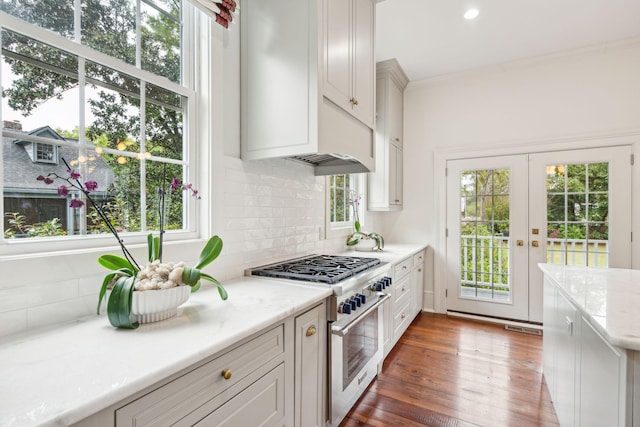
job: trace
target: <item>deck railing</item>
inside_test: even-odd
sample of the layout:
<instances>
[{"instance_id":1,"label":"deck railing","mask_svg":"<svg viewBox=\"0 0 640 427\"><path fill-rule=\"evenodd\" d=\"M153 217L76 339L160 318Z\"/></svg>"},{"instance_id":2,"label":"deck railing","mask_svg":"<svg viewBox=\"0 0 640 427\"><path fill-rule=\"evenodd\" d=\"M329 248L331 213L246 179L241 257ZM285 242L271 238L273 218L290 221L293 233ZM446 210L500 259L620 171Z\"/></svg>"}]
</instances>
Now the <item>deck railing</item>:
<instances>
[{"instance_id":1,"label":"deck railing","mask_svg":"<svg viewBox=\"0 0 640 427\"><path fill-rule=\"evenodd\" d=\"M510 284L509 237L499 236L461 236L461 286L494 289L510 291ZM608 254L608 240L564 239L547 238L547 262L552 264L582 266L588 266L604 268L608 266Z\"/></svg>"}]
</instances>

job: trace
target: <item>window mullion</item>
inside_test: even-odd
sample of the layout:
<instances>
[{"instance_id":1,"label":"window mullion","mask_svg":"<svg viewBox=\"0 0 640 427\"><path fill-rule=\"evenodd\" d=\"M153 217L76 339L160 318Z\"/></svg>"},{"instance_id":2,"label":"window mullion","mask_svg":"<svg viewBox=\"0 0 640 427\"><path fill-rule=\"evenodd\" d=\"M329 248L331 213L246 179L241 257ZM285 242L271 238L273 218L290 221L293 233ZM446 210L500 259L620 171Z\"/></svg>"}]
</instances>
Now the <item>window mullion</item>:
<instances>
[{"instance_id":1,"label":"window mullion","mask_svg":"<svg viewBox=\"0 0 640 427\"><path fill-rule=\"evenodd\" d=\"M147 152L146 145L146 82L141 79L140 86L140 142L139 140L140 146L138 156L140 163L140 199L141 231L147 231L148 227L147 220L147 191L144 190L147 188L146 177L146 164L145 153ZM154 195L155 193L155 189L150 189Z\"/></svg>"}]
</instances>

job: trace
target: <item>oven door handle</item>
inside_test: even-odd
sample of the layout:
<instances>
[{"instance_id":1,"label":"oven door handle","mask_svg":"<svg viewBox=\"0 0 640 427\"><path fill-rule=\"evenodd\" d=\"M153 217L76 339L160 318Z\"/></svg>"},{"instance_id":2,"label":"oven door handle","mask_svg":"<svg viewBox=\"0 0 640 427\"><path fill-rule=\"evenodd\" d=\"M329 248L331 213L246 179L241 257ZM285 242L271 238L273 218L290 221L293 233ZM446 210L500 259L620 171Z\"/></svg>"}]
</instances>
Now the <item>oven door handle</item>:
<instances>
[{"instance_id":1,"label":"oven door handle","mask_svg":"<svg viewBox=\"0 0 640 427\"><path fill-rule=\"evenodd\" d=\"M349 333L352 327L353 327L366 317L369 313L376 309L385 301L390 298L390 294L384 294L384 296L379 299L376 303L365 310L357 319L343 327L337 326L332 326L332 334L342 337Z\"/></svg>"}]
</instances>

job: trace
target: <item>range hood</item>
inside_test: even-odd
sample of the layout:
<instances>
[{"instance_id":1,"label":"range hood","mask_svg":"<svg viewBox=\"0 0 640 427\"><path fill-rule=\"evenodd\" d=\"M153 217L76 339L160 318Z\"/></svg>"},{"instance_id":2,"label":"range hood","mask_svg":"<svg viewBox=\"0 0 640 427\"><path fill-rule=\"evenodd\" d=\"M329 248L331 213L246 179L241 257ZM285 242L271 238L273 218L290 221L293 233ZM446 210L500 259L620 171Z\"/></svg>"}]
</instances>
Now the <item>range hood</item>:
<instances>
[{"instance_id":1,"label":"range hood","mask_svg":"<svg viewBox=\"0 0 640 427\"><path fill-rule=\"evenodd\" d=\"M374 149L375 137L375 95L363 90L363 97L346 94L343 90L353 76L338 66L330 76L325 66L326 61L323 35L322 2L286 0L269 2L255 0L243 3L240 42L240 62L241 156L244 161L273 158L287 158L313 166L315 175L324 175L373 172L375 167ZM375 87L375 63L371 62L371 74L364 73L363 82L371 79ZM352 101L361 97L361 103Z\"/></svg>"},{"instance_id":2,"label":"range hood","mask_svg":"<svg viewBox=\"0 0 640 427\"><path fill-rule=\"evenodd\" d=\"M364 164L354 157L342 154L311 154L313 155L299 156L293 156L290 159L315 167L315 176L326 175L346 174L355 173L364 173L371 172Z\"/></svg>"}]
</instances>

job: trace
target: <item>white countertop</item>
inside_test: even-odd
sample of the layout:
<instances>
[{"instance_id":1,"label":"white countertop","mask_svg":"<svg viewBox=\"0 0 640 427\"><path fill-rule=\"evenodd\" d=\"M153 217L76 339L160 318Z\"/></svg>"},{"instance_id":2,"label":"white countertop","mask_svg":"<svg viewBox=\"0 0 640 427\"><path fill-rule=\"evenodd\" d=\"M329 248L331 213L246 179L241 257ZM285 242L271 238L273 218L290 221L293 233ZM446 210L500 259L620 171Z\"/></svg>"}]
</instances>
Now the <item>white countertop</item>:
<instances>
[{"instance_id":1,"label":"white countertop","mask_svg":"<svg viewBox=\"0 0 640 427\"><path fill-rule=\"evenodd\" d=\"M229 295L228 301L221 301L216 290L212 288L201 289L179 308L177 317L160 322L141 325L137 330L120 330L112 327L104 314L49 330L11 337L0 344L0 426L50 425L67 426L99 411L227 348L237 342L328 297L332 291L326 287L295 285L272 280L242 278L224 283Z\"/></svg>"},{"instance_id":2,"label":"white countertop","mask_svg":"<svg viewBox=\"0 0 640 427\"><path fill-rule=\"evenodd\" d=\"M618 269L605 269L561 266L539 263L539 267L577 307L589 321L612 345L640 352L640 270Z\"/></svg>"},{"instance_id":3,"label":"white countertop","mask_svg":"<svg viewBox=\"0 0 640 427\"><path fill-rule=\"evenodd\" d=\"M371 251L360 251L350 250L341 254L357 257L369 257L378 258L383 262L396 263L411 255L427 248L428 244L403 244L392 243L388 244L385 244L383 252Z\"/></svg>"}]
</instances>

